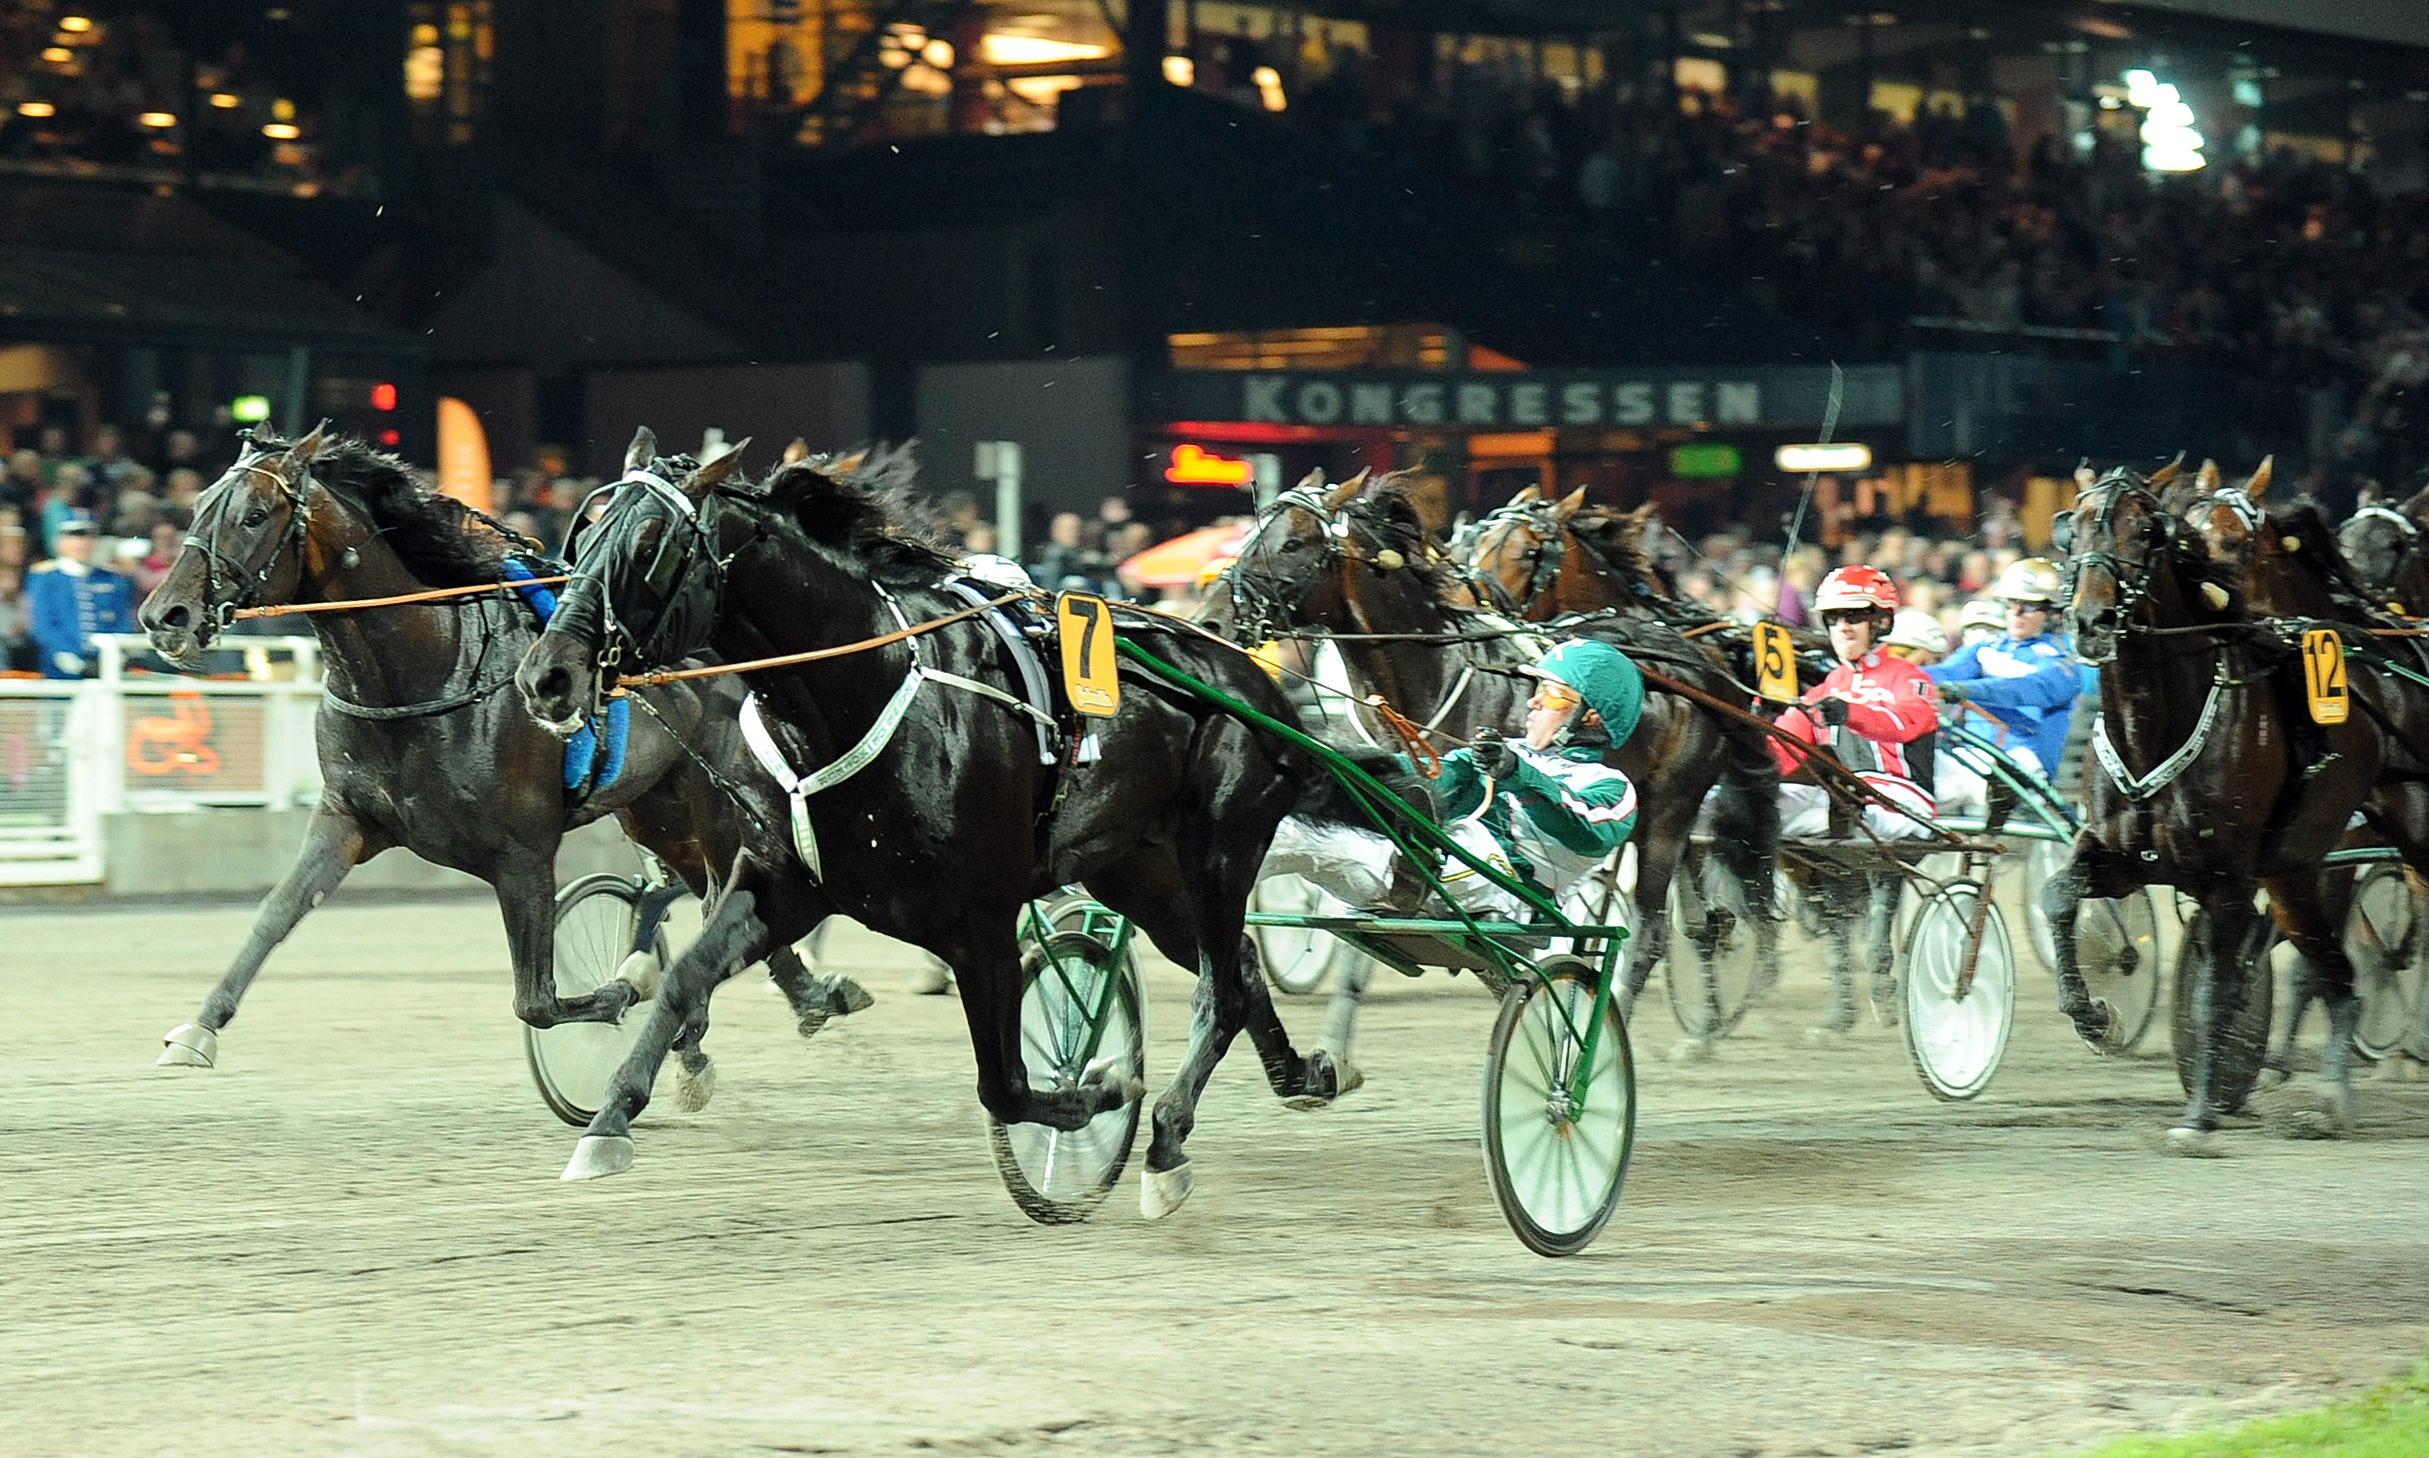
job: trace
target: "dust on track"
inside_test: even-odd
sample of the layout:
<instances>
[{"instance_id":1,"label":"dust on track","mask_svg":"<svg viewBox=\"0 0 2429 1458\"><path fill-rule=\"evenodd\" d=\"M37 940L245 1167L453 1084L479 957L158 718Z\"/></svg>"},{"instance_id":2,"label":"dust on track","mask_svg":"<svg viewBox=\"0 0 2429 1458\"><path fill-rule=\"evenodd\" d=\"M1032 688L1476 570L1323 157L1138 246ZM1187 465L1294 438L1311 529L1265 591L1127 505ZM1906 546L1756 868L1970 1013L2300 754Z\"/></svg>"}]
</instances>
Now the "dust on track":
<instances>
[{"instance_id":1,"label":"dust on track","mask_svg":"<svg viewBox=\"0 0 2429 1458\"><path fill-rule=\"evenodd\" d=\"M1998 1082L1976 1105L1939 1106L1920 1090L1895 1035L1869 1026L1844 1050L1802 1046L1820 991L1806 969L1708 1064L1665 1061L1675 1031L1656 990L1635 1024L1643 1125L1625 1201L1596 1246L1568 1262L1527 1255L1499 1221L1476 1148L1478 1077L1492 1007L1467 979L1384 980L1355 1053L1370 1082L1335 1110L1293 1114L1274 1103L1244 1048L1214 1078L1193 1143L1198 1193L1168 1222L1142 1222L1132 1176L1092 1224L1043 1230L1019 1217L989 1166L958 1002L909 996L910 954L854 931L835 950L880 1002L803 1046L756 975L726 989L709 1039L722 1079L709 1111L645 1115L634 1173L582 1186L556 1182L574 1135L543 1110L525 1076L496 911L482 901L339 903L311 918L265 972L209 1074L151 1068L159 1033L190 1016L250 917L238 907L9 915L18 1002L0 1062L0 1452L81 1454L1068 1453L1488 1454L1529 1447L1651 1455L2036 1454L2127 1431L2177 1430L2350 1392L2420 1355L2429 1287L2429 1086L2364 1083L2358 1139L2298 1144L2235 1128L2218 1160L2163 1159L2151 1146L2177 1095L2165 1057L2097 1062L2072 1037L2022 947L2018 1033ZM1175 1064L1189 981L1163 964L1151 969L1151 1083ZM1283 1009L1303 1042L1321 1025L1320 1004Z\"/></svg>"}]
</instances>

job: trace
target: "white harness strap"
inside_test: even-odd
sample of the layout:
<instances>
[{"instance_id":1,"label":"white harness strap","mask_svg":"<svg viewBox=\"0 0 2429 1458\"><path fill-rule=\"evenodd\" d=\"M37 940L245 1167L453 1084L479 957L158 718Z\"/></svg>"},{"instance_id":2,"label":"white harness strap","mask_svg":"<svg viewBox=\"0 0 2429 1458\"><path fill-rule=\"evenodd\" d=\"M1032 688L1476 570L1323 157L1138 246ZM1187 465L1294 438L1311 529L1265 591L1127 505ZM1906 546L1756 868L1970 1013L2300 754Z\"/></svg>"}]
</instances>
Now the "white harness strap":
<instances>
[{"instance_id":1,"label":"white harness strap","mask_svg":"<svg viewBox=\"0 0 2429 1458\"><path fill-rule=\"evenodd\" d=\"M2092 746L2098 761L2122 794L2137 802L2150 799L2178 778L2199 756L2214 725L2228 677L2223 659L2219 664L2199 718L2187 741L2148 774L2138 779L2131 774L2107 734L2104 714L2095 717Z\"/></svg>"},{"instance_id":2,"label":"white harness strap","mask_svg":"<svg viewBox=\"0 0 2429 1458\"><path fill-rule=\"evenodd\" d=\"M696 505L690 497L666 479L644 469L636 468L625 473L616 484L620 485L629 482L641 483L666 500L688 519L696 516Z\"/></svg>"},{"instance_id":3,"label":"white harness strap","mask_svg":"<svg viewBox=\"0 0 2429 1458\"><path fill-rule=\"evenodd\" d=\"M2420 529L2416 523L2402 513L2383 506L2372 505L2359 508L2352 515L2355 520L2367 517L2383 518L2396 523L2407 537L2417 535Z\"/></svg>"}]
</instances>

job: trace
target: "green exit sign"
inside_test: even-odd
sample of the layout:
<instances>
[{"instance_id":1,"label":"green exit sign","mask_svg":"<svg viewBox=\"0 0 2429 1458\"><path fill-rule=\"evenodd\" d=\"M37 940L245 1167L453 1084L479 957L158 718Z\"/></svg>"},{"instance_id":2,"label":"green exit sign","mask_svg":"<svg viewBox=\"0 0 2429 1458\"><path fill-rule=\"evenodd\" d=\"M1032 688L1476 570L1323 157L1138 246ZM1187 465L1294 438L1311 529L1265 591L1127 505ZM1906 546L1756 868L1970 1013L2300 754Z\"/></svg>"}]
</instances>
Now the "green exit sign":
<instances>
[{"instance_id":1,"label":"green exit sign","mask_svg":"<svg viewBox=\"0 0 2429 1458\"><path fill-rule=\"evenodd\" d=\"M1708 479L1733 478L1742 474L1742 455L1738 446L1726 444L1693 444L1674 447L1670 453L1671 473L1682 479Z\"/></svg>"}]
</instances>

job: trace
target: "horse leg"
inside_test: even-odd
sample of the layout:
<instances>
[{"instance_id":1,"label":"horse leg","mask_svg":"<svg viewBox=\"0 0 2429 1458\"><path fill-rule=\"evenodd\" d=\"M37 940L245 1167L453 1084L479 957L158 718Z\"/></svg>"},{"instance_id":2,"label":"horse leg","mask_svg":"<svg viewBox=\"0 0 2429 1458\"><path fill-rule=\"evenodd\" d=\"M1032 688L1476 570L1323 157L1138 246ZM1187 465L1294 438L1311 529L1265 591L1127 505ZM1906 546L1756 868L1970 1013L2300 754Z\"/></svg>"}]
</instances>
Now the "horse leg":
<instances>
[{"instance_id":1,"label":"horse leg","mask_svg":"<svg viewBox=\"0 0 2429 1458\"><path fill-rule=\"evenodd\" d=\"M853 978L811 971L790 944L772 950L767 958L769 980L783 993L796 1018L799 1035L805 1039L813 1037L832 1018L864 1010L873 1005L873 998Z\"/></svg>"},{"instance_id":2,"label":"horse leg","mask_svg":"<svg viewBox=\"0 0 2429 1458\"><path fill-rule=\"evenodd\" d=\"M157 1066L214 1067L218 1034L232 1020L253 978L270 954L305 916L339 885L352 868L387 846L352 816L325 803L313 811L295 861L260 905L245 943L193 1022L179 1025L166 1035Z\"/></svg>"},{"instance_id":3,"label":"horse leg","mask_svg":"<svg viewBox=\"0 0 2429 1458\"><path fill-rule=\"evenodd\" d=\"M648 1105L657 1075L667 1056L695 1024L705 1030L709 999L718 985L736 971L760 959L780 937L786 944L808 929L813 899L787 897L783 886L747 856L698 937L665 973L642 1031L627 1058L611 1080L602 1107L585 1130L561 1178L577 1181L622 1172L634 1162L630 1123Z\"/></svg>"},{"instance_id":4,"label":"horse leg","mask_svg":"<svg viewBox=\"0 0 2429 1458\"><path fill-rule=\"evenodd\" d=\"M531 1027L545 1029L563 1022L585 1021L614 1022L646 996L643 988L620 975L592 991L570 999L559 997L554 978L555 874L556 835L550 834L545 845L515 844L501 853L490 877L505 925L515 980L516 1017ZM655 973L654 958L627 958L627 967Z\"/></svg>"},{"instance_id":5,"label":"horse leg","mask_svg":"<svg viewBox=\"0 0 2429 1458\"><path fill-rule=\"evenodd\" d=\"M2350 1070L2362 1004L2354 989L2355 973L2342 945L2342 931L2351 908L2353 879L2350 875L2279 878L2268 882L2273 916L2301 954L2307 973L2298 985L2295 1022L2299 1022L2304 1000L2315 992L2325 1003L2328 1020L2327 1040L2323 1050L2318 1091L2328 1123L2324 1129L2305 1121L2288 1131L2300 1135L2350 1133L2354 1122L2354 1095Z\"/></svg>"},{"instance_id":6,"label":"horse leg","mask_svg":"<svg viewBox=\"0 0 2429 1458\"><path fill-rule=\"evenodd\" d=\"M2132 877L2127 859L2110 851L2087 833L2077 835L2066 861L2047 879L2042 894L2042 904L2056 953L2059 1008L2073 1024L2080 1038L2102 1055L2118 1052L2115 1036L2125 1031L2107 1003L2093 999L2079 969L2075 920L2078 907L2087 898L2122 898L2142 885ZM2158 976L2158 968L2152 967L2148 975Z\"/></svg>"},{"instance_id":7,"label":"horse leg","mask_svg":"<svg viewBox=\"0 0 2429 1458\"><path fill-rule=\"evenodd\" d=\"M2265 1061L2256 1087L2263 1089L2273 1088L2291 1081L2295 1070L2296 1045L2312 1002L2322 995L2323 979L2307 955L2297 953L2291 975L2290 1012L2282 1028L2276 1032L2273 1045Z\"/></svg>"},{"instance_id":8,"label":"horse leg","mask_svg":"<svg viewBox=\"0 0 2429 1458\"><path fill-rule=\"evenodd\" d=\"M1865 876L1834 871L1817 872L1815 889L1823 899L1826 951L1830 980L1829 999L1823 1020L1808 1031L1809 1041L1837 1041L1853 1028L1856 1018L1853 989L1854 936L1856 919L1864 907L1868 890Z\"/></svg>"},{"instance_id":9,"label":"horse leg","mask_svg":"<svg viewBox=\"0 0 2429 1458\"><path fill-rule=\"evenodd\" d=\"M2258 917L2249 882L2205 887L2200 900L2210 928L2209 956L2183 969L2196 978L2189 1002L2189 1024L2194 1043L2186 1108L2168 1132L2171 1147L2191 1151L2203 1149L2218 1123L2216 1088L2221 1036L2242 1001L2246 972L2243 955Z\"/></svg>"},{"instance_id":10,"label":"horse leg","mask_svg":"<svg viewBox=\"0 0 2429 1458\"><path fill-rule=\"evenodd\" d=\"M671 1099L672 1106L680 1112L699 1112L707 1107L713 1095L716 1081L714 1064L701 1045L708 1027L707 1007L703 1005L696 1016L685 1025L672 1046L676 1067Z\"/></svg>"},{"instance_id":11,"label":"horse leg","mask_svg":"<svg viewBox=\"0 0 2429 1458\"><path fill-rule=\"evenodd\" d=\"M1898 989L1895 974L1895 921L1897 901L1903 885L1903 877L1885 873L1870 873L1865 877L1869 894L1868 957L1870 975L1869 1000L1879 1022L1886 1027L1895 1027L1899 1019Z\"/></svg>"},{"instance_id":12,"label":"horse leg","mask_svg":"<svg viewBox=\"0 0 2429 1458\"><path fill-rule=\"evenodd\" d=\"M1678 795L1642 816L1632 840L1638 854L1636 885L1633 894L1637 914L1635 931L1625 952L1625 970L1620 1008L1623 1020L1633 1012L1635 1002L1657 961L1668 954L1673 931L1668 917L1668 897L1673 880L1684 861L1690 876L1697 874L1689 841L1700 800ZM1675 810L1679 800L1685 800L1687 813L1682 816ZM1711 1026L1717 1026L1718 1012L1713 1009Z\"/></svg>"},{"instance_id":13,"label":"horse leg","mask_svg":"<svg viewBox=\"0 0 2429 1458\"><path fill-rule=\"evenodd\" d=\"M1346 1064L1349 1059L1356 1017L1363 996L1371 984L1376 964L1366 955L1354 955L1343 959L1335 979L1335 990L1328 1004L1325 1029L1319 1043L1337 1062Z\"/></svg>"}]
</instances>

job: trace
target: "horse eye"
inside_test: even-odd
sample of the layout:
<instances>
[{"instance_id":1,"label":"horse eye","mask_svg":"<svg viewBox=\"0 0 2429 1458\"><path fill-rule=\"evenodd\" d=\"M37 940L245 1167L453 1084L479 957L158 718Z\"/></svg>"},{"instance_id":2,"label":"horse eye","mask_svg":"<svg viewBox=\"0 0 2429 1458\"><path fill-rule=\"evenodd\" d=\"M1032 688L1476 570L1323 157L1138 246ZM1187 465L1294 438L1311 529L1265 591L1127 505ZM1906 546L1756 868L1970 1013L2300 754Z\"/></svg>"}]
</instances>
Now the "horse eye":
<instances>
[{"instance_id":1,"label":"horse eye","mask_svg":"<svg viewBox=\"0 0 2429 1458\"><path fill-rule=\"evenodd\" d=\"M255 507L248 511L244 519L244 524L249 527L259 526L266 521L269 513L265 507Z\"/></svg>"}]
</instances>

